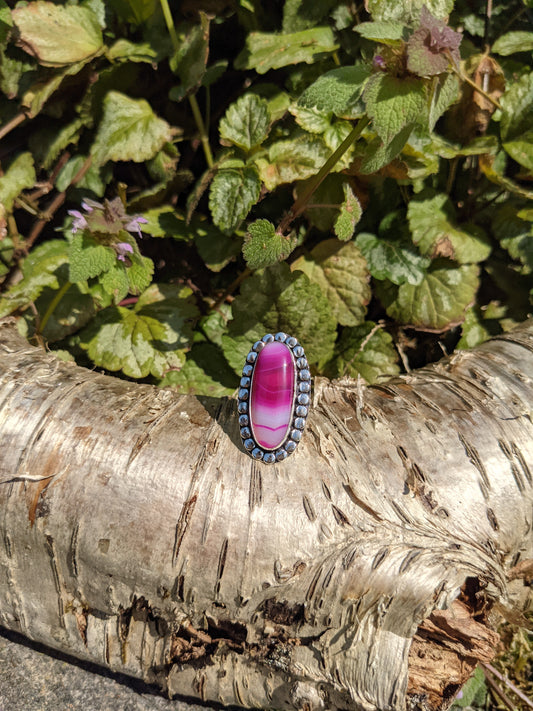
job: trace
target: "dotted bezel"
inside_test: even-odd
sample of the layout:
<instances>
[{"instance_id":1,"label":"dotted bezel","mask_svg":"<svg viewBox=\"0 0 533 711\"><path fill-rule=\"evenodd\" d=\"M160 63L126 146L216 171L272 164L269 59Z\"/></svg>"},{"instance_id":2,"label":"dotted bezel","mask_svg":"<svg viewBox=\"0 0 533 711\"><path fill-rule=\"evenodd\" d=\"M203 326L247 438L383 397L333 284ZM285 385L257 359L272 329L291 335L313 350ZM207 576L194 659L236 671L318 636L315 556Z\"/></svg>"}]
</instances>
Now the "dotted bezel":
<instances>
[{"instance_id":1,"label":"dotted bezel","mask_svg":"<svg viewBox=\"0 0 533 711\"><path fill-rule=\"evenodd\" d=\"M282 461L294 452L301 439L306 423L310 405L311 378L308 364L303 347L298 343L297 339L282 332L274 334L267 334L259 341L255 342L247 355L241 378L238 396L238 407L240 432L244 447L253 458L268 464ZM295 375L295 383L291 417L286 436L282 444L274 449L267 449L259 445L255 439L250 419L249 406L251 390L253 386L253 377L258 355L266 344L275 341L283 343L290 349Z\"/></svg>"}]
</instances>

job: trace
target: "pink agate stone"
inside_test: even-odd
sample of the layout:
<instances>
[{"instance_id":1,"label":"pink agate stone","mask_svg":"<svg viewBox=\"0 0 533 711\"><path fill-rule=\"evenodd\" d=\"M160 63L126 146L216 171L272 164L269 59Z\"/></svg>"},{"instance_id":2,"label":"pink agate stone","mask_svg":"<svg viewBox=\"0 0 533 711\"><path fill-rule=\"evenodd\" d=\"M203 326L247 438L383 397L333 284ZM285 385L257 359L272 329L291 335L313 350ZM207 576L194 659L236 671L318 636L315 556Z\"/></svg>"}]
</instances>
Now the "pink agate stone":
<instances>
[{"instance_id":1,"label":"pink agate stone","mask_svg":"<svg viewBox=\"0 0 533 711\"><path fill-rule=\"evenodd\" d=\"M280 446L285 440L292 419L295 383L295 370L292 353L286 345L280 342L271 342L266 344L259 354L255 365L251 389L250 404L250 421L253 433L258 444L265 449L272 450Z\"/></svg>"}]
</instances>

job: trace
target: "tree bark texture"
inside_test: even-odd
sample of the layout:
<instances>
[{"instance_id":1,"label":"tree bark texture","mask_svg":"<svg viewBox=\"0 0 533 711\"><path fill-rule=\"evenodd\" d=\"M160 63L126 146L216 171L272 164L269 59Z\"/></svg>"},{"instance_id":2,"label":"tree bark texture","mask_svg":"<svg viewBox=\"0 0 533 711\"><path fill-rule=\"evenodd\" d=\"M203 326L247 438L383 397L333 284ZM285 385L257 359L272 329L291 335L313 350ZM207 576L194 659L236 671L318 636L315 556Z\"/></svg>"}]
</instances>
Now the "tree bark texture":
<instances>
[{"instance_id":1,"label":"tree bark texture","mask_svg":"<svg viewBox=\"0 0 533 711\"><path fill-rule=\"evenodd\" d=\"M491 656L496 637L485 624L490 607L518 616L529 588L518 569L533 556L532 514L533 494L533 325L378 387L364 387L356 382L317 382L306 434L296 453L283 463L266 466L242 452L234 401L187 396L86 371L26 344L6 321L0 327L0 624L65 652L161 685L167 692L224 704L255 708L385 710L446 707L477 661ZM442 652L446 672L428 679L429 648Z\"/></svg>"}]
</instances>

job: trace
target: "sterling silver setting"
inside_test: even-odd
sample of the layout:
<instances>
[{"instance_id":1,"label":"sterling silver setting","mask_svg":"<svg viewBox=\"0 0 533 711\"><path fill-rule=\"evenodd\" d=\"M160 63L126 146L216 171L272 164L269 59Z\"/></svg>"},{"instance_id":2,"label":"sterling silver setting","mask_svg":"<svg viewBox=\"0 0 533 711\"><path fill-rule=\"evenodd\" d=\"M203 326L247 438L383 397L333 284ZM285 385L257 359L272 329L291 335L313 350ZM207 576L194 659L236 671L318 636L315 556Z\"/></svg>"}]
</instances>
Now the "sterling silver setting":
<instances>
[{"instance_id":1,"label":"sterling silver setting","mask_svg":"<svg viewBox=\"0 0 533 711\"><path fill-rule=\"evenodd\" d=\"M287 457L295 451L302 437L311 404L311 375L308 362L303 348L296 338L282 332L274 334L266 334L260 340L255 342L247 355L242 372L238 394L238 408L240 434L244 448L252 458L267 464L284 461ZM281 445L273 449L268 449L259 445L254 436L252 425L250 419L250 398L255 366L259 354L266 344L274 341L284 343L291 351L295 374L294 390L291 416L287 434Z\"/></svg>"}]
</instances>

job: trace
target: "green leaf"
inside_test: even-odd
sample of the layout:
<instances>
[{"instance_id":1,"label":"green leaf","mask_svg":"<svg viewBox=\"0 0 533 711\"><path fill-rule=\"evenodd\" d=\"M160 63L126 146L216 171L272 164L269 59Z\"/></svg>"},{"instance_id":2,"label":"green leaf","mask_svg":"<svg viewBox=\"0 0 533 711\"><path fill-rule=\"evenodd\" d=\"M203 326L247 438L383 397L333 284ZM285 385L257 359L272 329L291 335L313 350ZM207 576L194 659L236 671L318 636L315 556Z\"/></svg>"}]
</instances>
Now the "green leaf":
<instances>
[{"instance_id":1,"label":"green leaf","mask_svg":"<svg viewBox=\"0 0 533 711\"><path fill-rule=\"evenodd\" d=\"M422 330L442 332L462 322L467 308L474 303L478 286L478 265L463 265L458 268L449 268L436 261L431 266L422 282L416 286L406 283L398 286L385 282L376 282L376 292L390 317L401 323Z\"/></svg>"},{"instance_id":2,"label":"green leaf","mask_svg":"<svg viewBox=\"0 0 533 711\"><path fill-rule=\"evenodd\" d=\"M197 329L195 333L195 338L199 338L203 335L214 344L222 347L222 337L227 331L227 326L228 322L231 318L231 306L228 304L221 304L217 310L212 310L205 316L200 319Z\"/></svg>"},{"instance_id":3,"label":"green leaf","mask_svg":"<svg viewBox=\"0 0 533 711\"><path fill-rule=\"evenodd\" d=\"M137 25L141 24L153 16L157 9L157 0L109 0L109 3L113 8L120 18L127 22Z\"/></svg>"},{"instance_id":4,"label":"green leaf","mask_svg":"<svg viewBox=\"0 0 533 711\"><path fill-rule=\"evenodd\" d=\"M344 329L336 347L336 356L326 366L326 373L332 378L348 376L354 378L361 376L367 383L372 384L399 374L399 368L397 364L398 356L390 334L385 331L371 321L367 321L356 327Z\"/></svg>"},{"instance_id":5,"label":"green leaf","mask_svg":"<svg viewBox=\"0 0 533 711\"><path fill-rule=\"evenodd\" d=\"M420 79L414 78L398 78L387 74L379 73L369 78L363 93L363 97L366 103L367 112L373 123L374 128L385 144L389 144L406 126L416 123L421 117L427 113L427 100L425 83Z\"/></svg>"},{"instance_id":6,"label":"green leaf","mask_svg":"<svg viewBox=\"0 0 533 711\"><path fill-rule=\"evenodd\" d=\"M77 188L88 190L99 197L103 197L107 183L109 179L105 174L111 171L92 165L91 165L83 177L76 185ZM60 171L56 179L55 186L59 191L65 191L70 185L73 179L80 170L87 159L87 156L78 154L69 160Z\"/></svg>"},{"instance_id":7,"label":"green leaf","mask_svg":"<svg viewBox=\"0 0 533 711\"><path fill-rule=\"evenodd\" d=\"M48 81L38 81L31 85L25 92L21 100L21 106L24 107L27 118L33 118L40 113L44 106L60 86L66 77L77 74L84 67L84 62L80 62L71 65L60 72L55 74Z\"/></svg>"},{"instance_id":8,"label":"green leaf","mask_svg":"<svg viewBox=\"0 0 533 711\"><path fill-rule=\"evenodd\" d=\"M78 284L71 284L60 300L55 306L47 321L42 335L48 343L56 342L79 330L87 324L95 315L95 304L85 282ZM42 317L47 311L58 294L57 288L45 287L35 302L36 311ZM57 275L60 288L67 283L68 275L68 268L66 264L59 269ZM25 316L34 320L33 314L29 310L25 312Z\"/></svg>"},{"instance_id":9,"label":"green leaf","mask_svg":"<svg viewBox=\"0 0 533 711\"><path fill-rule=\"evenodd\" d=\"M346 178L341 173L330 173L313 193L311 199L306 208L304 214L311 224L318 228L322 232L329 233L333 230L334 224L339 214L339 207L344 199L344 186ZM310 180L300 182L295 185L295 194L298 198L308 189ZM321 207L313 207L313 203L318 205Z\"/></svg>"},{"instance_id":10,"label":"green leaf","mask_svg":"<svg viewBox=\"0 0 533 711\"><path fill-rule=\"evenodd\" d=\"M304 62L309 64L316 63L324 54L333 52L339 47L335 42L332 30L328 27L317 27L299 32L279 35L274 33L252 32L248 35L246 42L246 49L235 59L235 68L240 69L255 69L259 74L263 74L270 70Z\"/></svg>"},{"instance_id":11,"label":"green leaf","mask_svg":"<svg viewBox=\"0 0 533 711\"><path fill-rule=\"evenodd\" d=\"M178 49L170 60L170 65L173 72L178 75L181 81L181 85L178 89L181 98L199 87L205 74L209 50L209 20L204 12L199 12L200 23L186 23L179 28L178 37ZM173 100L177 100L178 96L174 93Z\"/></svg>"},{"instance_id":12,"label":"green leaf","mask_svg":"<svg viewBox=\"0 0 533 711\"><path fill-rule=\"evenodd\" d=\"M501 160L497 161L491 156L487 155L483 155L479 157L478 162L482 172L490 181L503 188L507 191L513 194L529 200L533 200L533 191L527 189L520 184L502 174L503 166Z\"/></svg>"},{"instance_id":13,"label":"green leaf","mask_svg":"<svg viewBox=\"0 0 533 711\"><path fill-rule=\"evenodd\" d=\"M278 185L308 178L317 173L331 154L330 150L321 137L305 133L296 138L275 142L269 149L268 159L258 158L256 162L261 179L269 191L274 190Z\"/></svg>"},{"instance_id":14,"label":"green leaf","mask_svg":"<svg viewBox=\"0 0 533 711\"><path fill-rule=\"evenodd\" d=\"M57 127L46 126L41 130L36 131L29 136L29 145L37 162L41 165L43 169L48 170L61 152L70 144L77 144L82 130L85 123L80 117L71 122L57 129Z\"/></svg>"},{"instance_id":15,"label":"green leaf","mask_svg":"<svg viewBox=\"0 0 533 711\"><path fill-rule=\"evenodd\" d=\"M2 277L9 272L9 268L14 254L14 246L12 238L5 236L0 240L0 277ZM3 222L5 226L5 218L2 206L0 203L0 226Z\"/></svg>"},{"instance_id":16,"label":"green leaf","mask_svg":"<svg viewBox=\"0 0 533 711\"><path fill-rule=\"evenodd\" d=\"M115 264L116 258L116 253L111 247L102 245L90 236L84 233L74 235L69 250L69 280L73 283L84 281L91 278L96 277L103 273L108 271Z\"/></svg>"},{"instance_id":17,"label":"green leaf","mask_svg":"<svg viewBox=\"0 0 533 711\"><path fill-rule=\"evenodd\" d=\"M18 41L21 47L45 66L59 67L89 59L103 48L103 40L100 26L94 13L86 7L70 5L64 6L38 0L23 7L19 7L12 11L12 17L20 35Z\"/></svg>"},{"instance_id":18,"label":"green leaf","mask_svg":"<svg viewBox=\"0 0 533 711\"><path fill-rule=\"evenodd\" d=\"M37 299L45 287L59 288L59 284L56 271L69 260L67 252L68 246L67 242L63 240L50 240L32 250L30 254L25 260L22 268L23 278L0 297L0 317L5 316L20 308L24 308Z\"/></svg>"},{"instance_id":19,"label":"green leaf","mask_svg":"<svg viewBox=\"0 0 533 711\"><path fill-rule=\"evenodd\" d=\"M501 123L501 133L502 139L509 141L516 138L520 138L522 134L530 129L533 122L533 73L529 73L523 75L517 80L509 84L507 89L500 99L502 108Z\"/></svg>"},{"instance_id":20,"label":"green leaf","mask_svg":"<svg viewBox=\"0 0 533 711\"><path fill-rule=\"evenodd\" d=\"M494 43L491 50L494 54L499 54L503 56L507 56L515 53L531 51L533 50L533 32L519 31L512 31L500 36Z\"/></svg>"},{"instance_id":21,"label":"green leaf","mask_svg":"<svg viewBox=\"0 0 533 711\"><path fill-rule=\"evenodd\" d=\"M120 38L106 51L106 57L112 61L122 62L126 61L146 63L153 63L156 57L156 53L152 48L149 43L134 43L124 38Z\"/></svg>"},{"instance_id":22,"label":"green leaf","mask_svg":"<svg viewBox=\"0 0 533 711\"><path fill-rule=\"evenodd\" d=\"M179 393L220 398L231 396L238 384L238 380L234 373L228 367L220 350L211 344L197 344L187 355L187 359L181 370L169 370L159 384L162 387L170 387Z\"/></svg>"},{"instance_id":23,"label":"green leaf","mask_svg":"<svg viewBox=\"0 0 533 711\"><path fill-rule=\"evenodd\" d=\"M497 334L501 333L501 328L498 321L492 318L487 318L487 311L477 306L474 306L467 310L465 320L461 327L462 333L461 337L456 346L456 350L471 349L486 341Z\"/></svg>"},{"instance_id":24,"label":"green leaf","mask_svg":"<svg viewBox=\"0 0 533 711\"><path fill-rule=\"evenodd\" d=\"M388 143L377 137L370 142L366 147L363 154L363 159L360 168L360 172L364 174L375 173L383 167L387 165L395 158L399 155L407 142L414 128L414 124L408 124Z\"/></svg>"},{"instance_id":25,"label":"green leaf","mask_svg":"<svg viewBox=\"0 0 533 711\"><path fill-rule=\"evenodd\" d=\"M418 285L423 281L427 268L432 261L428 258L416 253L411 246L401 242L379 238L372 234L360 232L355 241L367 261L368 267L372 276L379 280L387 279L397 285L407 283L414 286Z\"/></svg>"},{"instance_id":26,"label":"green leaf","mask_svg":"<svg viewBox=\"0 0 533 711\"><path fill-rule=\"evenodd\" d=\"M144 212L143 215L147 221L143 226L143 232L154 237L164 237L171 236L175 238L190 241L194 236L185 219L176 209L170 205L164 205Z\"/></svg>"},{"instance_id":27,"label":"green leaf","mask_svg":"<svg viewBox=\"0 0 533 711\"><path fill-rule=\"evenodd\" d=\"M221 168L216 174L210 185L209 207L215 224L222 230L234 230L248 214L251 208L259 199L261 183L257 170L254 166L247 166L240 169L227 169Z\"/></svg>"},{"instance_id":28,"label":"green leaf","mask_svg":"<svg viewBox=\"0 0 533 711\"><path fill-rule=\"evenodd\" d=\"M134 100L116 91L110 91L104 99L104 111L91 152L96 164L103 164L109 160L116 161L129 161L142 162L151 158L163 148L164 144L172 139L172 129L166 121L157 117L148 102L143 99Z\"/></svg>"},{"instance_id":29,"label":"green leaf","mask_svg":"<svg viewBox=\"0 0 533 711\"><path fill-rule=\"evenodd\" d=\"M324 133L330 126L332 111L323 112L315 107L304 107L298 104L292 104L289 108L290 112L294 117L298 125L306 131L319 134Z\"/></svg>"},{"instance_id":30,"label":"green leaf","mask_svg":"<svg viewBox=\"0 0 533 711\"><path fill-rule=\"evenodd\" d=\"M104 294L98 298L102 301L102 305L106 305L110 302L117 304L121 302L129 294L129 283L125 265L117 261L108 271L101 275L98 281L102 288Z\"/></svg>"},{"instance_id":31,"label":"green leaf","mask_svg":"<svg viewBox=\"0 0 533 711\"><path fill-rule=\"evenodd\" d=\"M528 171L533 172L533 129L530 129L512 141L504 142L503 146L506 152L518 163L527 169Z\"/></svg>"},{"instance_id":32,"label":"green leaf","mask_svg":"<svg viewBox=\"0 0 533 711\"><path fill-rule=\"evenodd\" d=\"M125 375L135 378L144 378L150 374L161 378L169 368L181 368L185 362L185 350L192 342L192 328L191 323L198 315L197 307L188 300L180 296L179 288L172 285L154 285L143 293L132 310L122 307L112 307L102 310L93 321L80 335L80 344L86 351L95 364L110 371L122 370Z\"/></svg>"},{"instance_id":33,"label":"green leaf","mask_svg":"<svg viewBox=\"0 0 533 711\"><path fill-rule=\"evenodd\" d=\"M353 127L348 121L338 120L333 123L324 133L322 137L326 145L332 153L336 150L352 131ZM337 161L333 167L334 171L348 170L352 162L354 150L353 143L344 152Z\"/></svg>"},{"instance_id":34,"label":"green leaf","mask_svg":"<svg viewBox=\"0 0 533 711\"><path fill-rule=\"evenodd\" d=\"M500 242L503 248L507 250L512 259L519 260L526 266L533 270L533 236L531 226L528 222L522 219L517 214L517 207L515 203L511 202L506 202L499 207L494 216L491 223L493 233Z\"/></svg>"},{"instance_id":35,"label":"green leaf","mask_svg":"<svg viewBox=\"0 0 533 711\"><path fill-rule=\"evenodd\" d=\"M336 5L336 0L321 0L321 2L316 2L316 0L285 0L283 11L283 21L282 30L284 33L304 30L315 26L320 22L328 15L332 7Z\"/></svg>"},{"instance_id":36,"label":"green leaf","mask_svg":"<svg viewBox=\"0 0 533 711\"><path fill-rule=\"evenodd\" d=\"M369 284L369 274L366 262L358 247L352 242L342 245L336 238L320 242L310 253L297 259L292 265L292 270L301 270L309 277L310 281L318 286L321 292L328 300L334 317L341 325L354 326L362 322L366 313L366 307L371 297L371 292Z\"/></svg>"},{"instance_id":37,"label":"green leaf","mask_svg":"<svg viewBox=\"0 0 533 711\"><path fill-rule=\"evenodd\" d=\"M3 47L10 32L13 26L13 21L10 9L5 0L0 0L0 47Z\"/></svg>"},{"instance_id":38,"label":"green leaf","mask_svg":"<svg viewBox=\"0 0 533 711\"><path fill-rule=\"evenodd\" d=\"M255 147L260 145L268 136L270 121L267 101L255 94L247 93L229 106L225 115L220 122L219 128L221 139L229 144L233 144L248 152Z\"/></svg>"},{"instance_id":39,"label":"green leaf","mask_svg":"<svg viewBox=\"0 0 533 711\"><path fill-rule=\"evenodd\" d=\"M154 271L154 262L149 258L144 256L138 257L132 254L132 264L125 269L128 282L128 289L130 294L136 295L141 293L150 285Z\"/></svg>"},{"instance_id":40,"label":"green leaf","mask_svg":"<svg viewBox=\"0 0 533 711\"><path fill-rule=\"evenodd\" d=\"M457 157L464 157L474 155L495 154L499 148L498 137L489 135L475 138L465 145L451 142L435 134L431 138L431 145L429 149L434 151L439 156L450 160Z\"/></svg>"},{"instance_id":41,"label":"green leaf","mask_svg":"<svg viewBox=\"0 0 533 711\"><path fill-rule=\"evenodd\" d=\"M444 113L459 97L459 91L460 87L458 78L453 73L448 73L434 78L430 90L429 122L428 127L430 132L433 130L438 120Z\"/></svg>"},{"instance_id":42,"label":"green leaf","mask_svg":"<svg viewBox=\"0 0 533 711\"><path fill-rule=\"evenodd\" d=\"M360 63L353 66L343 67L327 72L321 76L303 92L298 100L298 105L305 108L314 108L323 114L328 115L334 114L341 118L351 119L360 117L364 112L364 107L361 96L364 85L370 74L369 67Z\"/></svg>"},{"instance_id":43,"label":"green leaf","mask_svg":"<svg viewBox=\"0 0 533 711\"><path fill-rule=\"evenodd\" d=\"M481 262L487 258L491 251L491 245L480 225L466 225L461 228L454 226L454 211L451 202L446 194L426 190L410 201L408 209L408 218L412 234L413 242L419 246L421 253L432 258L445 257L456 261L461 264Z\"/></svg>"},{"instance_id":44,"label":"green leaf","mask_svg":"<svg viewBox=\"0 0 533 711\"><path fill-rule=\"evenodd\" d=\"M407 27L397 22L382 21L378 22L363 22L355 26L354 30L367 39L375 41L384 44L396 46L407 39L408 34Z\"/></svg>"},{"instance_id":45,"label":"green leaf","mask_svg":"<svg viewBox=\"0 0 533 711\"><path fill-rule=\"evenodd\" d=\"M394 3L389 0L366 0L365 4L365 8L372 16L374 21L392 21L409 22L413 20L418 20L422 7L425 5L432 15L441 19L446 19L453 10L454 0L396 0Z\"/></svg>"},{"instance_id":46,"label":"green leaf","mask_svg":"<svg viewBox=\"0 0 533 711\"><path fill-rule=\"evenodd\" d=\"M456 701L452 707L452 711L458 709L467 708L475 704L477 708L485 708L487 699L488 692L485 680L485 676L481 667L477 667L473 675L462 688L462 698Z\"/></svg>"},{"instance_id":47,"label":"green leaf","mask_svg":"<svg viewBox=\"0 0 533 711\"><path fill-rule=\"evenodd\" d=\"M294 249L296 240L277 233L273 224L265 219L260 219L250 224L242 251L245 259L249 268L254 270L270 266L286 259Z\"/></svg>"},{"instance_id":48,"label":"green leaf","mask_svg":"<svg viewBox=\"0 0 533 711\"><path fill-rule=\"evenodd\" d=\"M241 252L242 241L233 235L228 235L207 224L198 228L195 242L198 252L208 268L214 272L220 272L226 265L237 257Z\"/></svg>"},{"instance_id":49,"label":"green leaf","mask_svg":"<svg viewBox=\"0 0 533 711\"><path fill-rule=\"evenodd\" d=\"M362 214L362 209L358 199L353 192L349 184L345 183L343 187L345 199L341 206L339 215L335 221L334 228L335 233L338 238L343 241L350 240L354 233L356 224L359 222Z\"/></svg>"},{"instance_id":50,"label":"green leaf","mask_svg":"<svg viewBox=\"0 0 533 711\"><path fill-rule=\"evenodd\" d=\"M228 334L222 336L223 351L231 367L239 374L242 369L246 355L254 341L271 332L283 331L297 338L304 346L309 361L313 363L325 361L331 357L336 336L336 323L332 315L329 303L317 284L312 284L303 272L291 272L286 263L280 263L254 275L242 283L241 292L232 303L233 319L229 325Z\"/></svg>"},{"instance_id":51,"label":"green leaf","mask_svg":"<svg viewBox=\"0 0 533 711\"><path fill-rule=\"evenodd\" d=\"M7 213L11 211L15 200L23 190L34 186L36 178L32 154L28 152L18 155L10 164L4 175L0 176L0 204L3 205Z\"/></svg>"}]
</instances>

